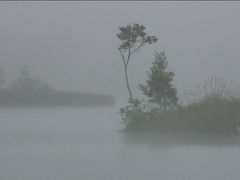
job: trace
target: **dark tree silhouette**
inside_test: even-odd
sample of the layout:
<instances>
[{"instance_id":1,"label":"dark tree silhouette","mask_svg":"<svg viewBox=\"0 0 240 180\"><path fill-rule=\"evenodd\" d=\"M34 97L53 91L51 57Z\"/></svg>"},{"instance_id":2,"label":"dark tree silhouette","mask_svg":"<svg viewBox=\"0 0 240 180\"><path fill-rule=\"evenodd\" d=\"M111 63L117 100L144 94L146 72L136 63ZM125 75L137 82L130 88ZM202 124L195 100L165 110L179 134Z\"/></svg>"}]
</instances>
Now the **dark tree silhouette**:
<instances>
[{"instance_id":1,"label":"dark tree silhouette","mask_svg":"<svg viewBox=\"0 0 240 180\"><path fill-rule=\"evenodd\" d=\"M143 94L147 96L148 96L149 100L150 103L154 103L158 104L160 108L165 108L172 105L176 105L178 100L177 95L177 90L173 86L171 83L173 79L174 73L172 72L166 71L166 70L168 63L164 52L156 52L152 67L151 68L150 72L148 72L148 78L146 83L148 84L144 85L139 85L139 89L142 90Z\"/></svg>"},{"instance_id":2,"label":"dark tree silhouette","mask_svg":"<svg viewBox=\"0 0 240 180\"><path fill-rule=\"evenodd\" d=\"M117 33L117 36L121 43L118 49L120 53L123 63L127 89L128 89L130 100L133 100L133 97L131 89L129 83L128 72L128 68L127 70L130 61L133 55L145 45L150 44L157 42L157 38L154 36L147 35L147 33L145 31L146 28L142 25L136 24L135 23L132 25L130 24L125 27L119 27L119 33Z\"/></svg>"}]
</instances>

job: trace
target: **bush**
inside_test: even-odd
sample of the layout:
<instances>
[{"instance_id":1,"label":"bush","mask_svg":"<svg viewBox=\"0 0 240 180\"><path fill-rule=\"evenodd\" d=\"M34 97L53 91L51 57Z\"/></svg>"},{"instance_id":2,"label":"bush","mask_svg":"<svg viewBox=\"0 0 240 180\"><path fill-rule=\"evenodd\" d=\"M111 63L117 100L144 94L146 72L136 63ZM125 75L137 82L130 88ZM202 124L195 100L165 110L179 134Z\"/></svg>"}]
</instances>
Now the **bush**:
<instances>
[{"instance_id":1,"label":"bush","mask_svg":"<svg viewBox=\"0 0 240 180\"><path fill-rule=\"evenodd\" d=\"M131 132L163 132L180 133L184 133L217 134L239 134L240 126L240 99L232 93L232 86L228 85L222 79L214 78L212 76L212 80L210 79L204 83L202 83L203 87L198 86L200 90L201 94L198 94L200 98L196 101L185 105L179 105L174 108L158 110L154 110L151 106L147 111L142 104L138 101L128 106L123 110L126 124L126 131Z\"/></svg>"},{"instance_id":2,"label":"bush","mask_svg":"<svg viewBox=\"0 0 240 180\"><path fill-rule=\"evenodd\" d=\"M120 114L122 119L126 126L130 125L130 124L148 119L148 117L150 113L148 106L142 101L144 100L134 99L129 99L128 104L128 105L120 109Z\"/></svg>"}]
</instances>

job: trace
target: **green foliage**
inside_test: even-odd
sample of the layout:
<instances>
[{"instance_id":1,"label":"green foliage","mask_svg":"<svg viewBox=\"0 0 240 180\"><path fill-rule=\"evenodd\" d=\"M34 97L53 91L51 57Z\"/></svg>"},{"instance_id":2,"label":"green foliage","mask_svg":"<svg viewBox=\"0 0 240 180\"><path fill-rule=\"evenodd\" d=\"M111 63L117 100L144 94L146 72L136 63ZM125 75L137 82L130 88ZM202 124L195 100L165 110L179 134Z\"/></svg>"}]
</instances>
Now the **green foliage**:
<instances>
[{"instance_id":1,"label":"green foliage","mask_svg":"<svg viewBox=\"0 0 240 180\"><path fill-rule=\"evenodd\" d=\"M130 24L125 27L119 27L119 33L117 33L117 36L121 43L118 49L120 53L123 63L124 67L124 71L126 80L126 85L129 93L130 99L133 99L133 97L131 89L129 84L127 68L131 59L133 54L134 54L139 50L145 45L150 44L157 42L157 38L156 37L151 35L147 35L147 34L145 31L146 28L142 25L137 24L133 24L133 25Z\"/></svg>"},{"instance_id":2,"label":"green foliage","mask_svg":"<svg viewBox=\"0 0 240 180\"><path fill-rule=\"evenodd\" d=\"M146 28L142 25L140 25L135 23L132 25L130 24L125 27L119 27L119 31L120 31L117 35L117 36L122 42L122 44L120 44L119 49L123 50L127 50L130 49L133 51L134 51L139 48L145 44L151 44L155 42L157 42L157 38L154 36L147 35L147 34L145 31Z\"/></svg>"},{"instance_id":3,"label":"green foliage","mask_svg":"<svg viewBox=\"0 0 240 180\"><path fill-rule=\"evenodd\" d=\"M160 111L154 111L152 107L147 109L142 108L143 104L138 101L133 105L129 105L124 109L123 113L125 120L127 126L126 127L125 132L161 132L180 133L209 134L234 135L240 133L240 98L234 96L228 91L231 86L227 86L225 82L221 79L215 77L203 82L206 82L201 84L204 87L201 87L201 98L196 102L185 105L179 105L172 108L163 109ZM162 66L166 67L166 64L162 63ZM137 112L134 107L137 107Z\"/></svg>"},{"instance_id":4,"label":"green foliage","mask_svg":"<svg viewBox=\"0 0 240 180\"><path fill-rule=\"evenodd\" d=\"M209 133L232 134L238 134L240 130L240 102L239 98L235 98L233 93L230 90L230 86L225 83L223 79L213 77L202 84L199 84L197 88L198 89L197 96L201 97L195 103L184 105L178 105L177 89L172 84L174 73L166 70L168 65L165 53L163 52L156 52L152 66L150 70L147 74L148 78L145 85L139 85L139 88L148 99L149 104L145 104L143 100L133 98L128 79L127 68L132 55L139 50L145 45L157 42L157 37L146 34L144 25L134 24L124 27L120 27L117 36L121 43L118 49L122 58L123 62L127 88L128 88L130 99L129 97L128 105L120 109L120 115L126 127L125 131L132 132L136 131L141 132L179 132L183 133L187 132L196 133ZM157 104L160 108L154 109L154 104Z\"/></svg>"},{"instance_id":5,"label":"green foliage","mask_svg":"<svg viewBox=\"0 0 240 180\"><path fill-rule=\"evenodd\" d=\"M126 127L125 132L161 132L180 133L219 134L239 134L238 126L240 128L240 99L236 98L230 100L225 98L215 97L209 97L198 102L184 106L178 106L177 108L173 109L166 110L154 113L150 119L143 119L140 121L131 121Z\"/></svg>"},{"instance_id":6,"label":"green foliage","mask_svg":"<svg viewBox=\"0 0 240 180\"><path fill-rule=\"evenodd\" d=\"M155 103L159 105L160 109L163 108L169 107L177 104L178 99L177 94L177 90L175 89L171 83L173 79L174 73L172 72L166 71L166 70L168 63L164 52L156 52L153 64L152 65L151 70L148 74L147 84L145 85L139 85L139 88L143 93L145 95L149 98L149 102L151 103Z\"/></svg>"},{"instance_id":7,"label":"green foliage","mask_svg":"<svg viewBox=\"0 0 240 180\"><path fill-rule=\"evenodd\" d=\"M173 121L173 125L178 119L181 123L177 128L183 131L188 131L204 133L222 133L220 134L238 133L237 128L240 124L240 103L239 98L235 98L229 99L223 97L215 96L208 96L198 102L184 106L180 107L178 114L178 118Z\"/></svg>"},{"instance_id":8,"label":"green foliage","mask_svg":"<svg viewBox=\"0 0 240 180\"><path fill-rule=\"evenodd\" d=\"M120 114L122 119L126 126L130 125L130 124L135 122L137 121L141 121L148 118L146 117L150 114L149 109L147 105L145 105L143 101L138 99L129 99L128 104L128 105L123 108L120 109Z\"/></svg>"}]
</instances>

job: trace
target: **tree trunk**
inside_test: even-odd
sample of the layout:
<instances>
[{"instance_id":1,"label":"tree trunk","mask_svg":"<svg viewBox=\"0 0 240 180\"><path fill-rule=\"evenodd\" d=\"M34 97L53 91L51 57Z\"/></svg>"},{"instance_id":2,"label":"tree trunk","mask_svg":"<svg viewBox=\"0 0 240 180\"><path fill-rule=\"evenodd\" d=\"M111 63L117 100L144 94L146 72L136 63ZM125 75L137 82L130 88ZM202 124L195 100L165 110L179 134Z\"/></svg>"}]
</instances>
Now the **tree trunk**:
<instances>
[{"instance_id":1,"label":"tree trunk","mask_svg":"<svg viewBox=\"0 0 240 180\"><path fill-rule=\"evenodd\" d=\"M125 67L125 75L127 88L129 93L130 99L131 100L133 100L133 98L131 90L129 84L128 75L127 71L127 67L125 65L124 69Z\"/></svg>"}]
</instances>

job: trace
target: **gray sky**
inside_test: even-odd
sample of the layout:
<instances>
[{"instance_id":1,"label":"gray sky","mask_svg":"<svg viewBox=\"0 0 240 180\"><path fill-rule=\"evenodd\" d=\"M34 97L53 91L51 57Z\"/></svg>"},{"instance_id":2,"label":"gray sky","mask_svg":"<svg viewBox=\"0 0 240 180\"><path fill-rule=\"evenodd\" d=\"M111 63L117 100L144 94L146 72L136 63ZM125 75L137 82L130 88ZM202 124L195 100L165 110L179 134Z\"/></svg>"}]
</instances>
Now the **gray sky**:
<instances>
[{"instance_id":1,"label":"gray sky","mask_svg":"<svg viewBox=\"0 0 240 180\"><path fill-rule=\"evenodd\" d=\"M226 80L233 80L235 84L240 84L240 26L239 22L240 16L240 2L235 2L0 2L0 67L5 70L6 77L10 82L18 76L18 69L26 63L31 69L33 75L51 84L58 89L110 94L116 97L127 97L122 64L117 48L120 43L116 36L119 26L124 26L130 23L139 23L144 25L148 33L155 35L159 38L159 42L152 46L146 47L135 56L129 67L129 74L132 87L145 81L145 76L152 62L154 50L165 50L169 63L169 69L175 72L175 84L180 92L190 89L199 82L213 75L223 76Z\"/></svg>"}]
</instances>

